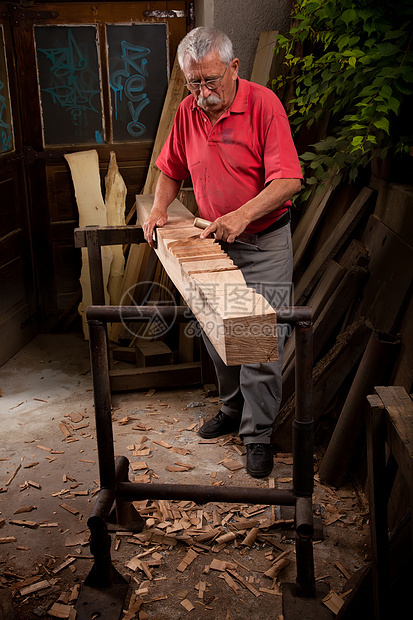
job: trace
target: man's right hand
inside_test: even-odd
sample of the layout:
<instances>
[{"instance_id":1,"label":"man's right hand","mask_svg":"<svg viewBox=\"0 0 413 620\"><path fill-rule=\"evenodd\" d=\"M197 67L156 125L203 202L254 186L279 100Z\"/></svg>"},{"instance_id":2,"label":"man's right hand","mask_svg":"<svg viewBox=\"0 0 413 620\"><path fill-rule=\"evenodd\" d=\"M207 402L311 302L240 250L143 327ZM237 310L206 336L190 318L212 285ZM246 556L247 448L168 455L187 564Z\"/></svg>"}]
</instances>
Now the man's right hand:
<instances>
[{"instance_id":1,"label":"man's right hand","mask_svg":"<svg viewBox=\"0 0 413 620\"><path fill-rule=\"evenodd\" d=\"M155 248L156 246L153 238L153 234L155 227L162 227L166 223L168 218L167 213L163 210L159 208L155 208L151 211L149 216L142 226L144 236L150 247Z\"/></svg>"}]
</instances>

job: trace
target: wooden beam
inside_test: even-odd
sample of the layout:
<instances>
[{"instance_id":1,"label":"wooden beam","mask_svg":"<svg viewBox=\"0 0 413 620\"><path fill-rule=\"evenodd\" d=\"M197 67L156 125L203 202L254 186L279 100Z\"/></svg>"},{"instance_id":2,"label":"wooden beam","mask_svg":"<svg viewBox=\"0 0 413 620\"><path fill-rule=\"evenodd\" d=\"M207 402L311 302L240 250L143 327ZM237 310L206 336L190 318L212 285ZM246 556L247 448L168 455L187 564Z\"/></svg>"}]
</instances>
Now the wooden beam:
<instances>
[{"instance_id":1,"label":"wooden beam","mask_svg":"<svg viewBox=\"0 0 413 620\"><path fill-rule=\"evenodd\" d=\"M338 330L346 314L351 307L367 277L367 270L361 267L354 266L347 270L332 260L330 264L311 297L308 305L314 309L314 337L313 356L316 363L328 342ZM283 404L294 391L295 369L295 342L294 331L285 348L286 354L286 362L283 368ZM326 279L326 287L322 284Z\"/></svg>"},{"instance_id":2,"label":"wooden beam","mask_svg":"<svg viewBox=\"0 0 413 620\"><path fill-rule=\"evenodd\" d=\"M292 238L293 248L293 262L294 270L297 269L304 255L310 241L326 209L333 190L330 180L327 180L320 189L320 192L316 192L308 207L300 219L295 230Z\"/></svg>"},{"instance_id":3,"label":"wooden beam","mask_svg":"<svg viewBox=\"0 0 413 620\"><path fill-rule=\"evenodd\" d=\"M145 194L152 194L155 190L156 185L159 174L159 171L155 164L157 158L171 130L176 112L180 103L188 92L185 86L185 78L179 66L178 58L176 56L172 70L170 79L158 127L146 180L142 193Z\"/></svg>"},{"instance_id":4,"label":"wooden beam","mask_svg":"<svg viewBox=\"0 0 413 620\"><path fill-rule=\"evenodd\" d=\"M194 314L225 364L234 365L278 360L276 325L276 313L264 298L253 289L248 287L240 270L234 268L234 264L221 248L211 239L200 240L199 236L201 231L193 226L193 215L176 199L168 208L168 223L163 227L157 229L157 255L169 276ZM139 195L136 199L138 219L141 224L149 215L153 202L153 195L147 196ZM208 264L209 271L194 271L194 263ZM227 261L228 269L222 270L223 262ZM219 269L214 269L214 262L219 262Z\"/></svg>"},{"instance_id":5,"label":"wooden beam","mask_svg":"<svg viewBox=\"0 0 413 620\"><path fill-rule=\"evenodd\" d=\"M407 243L411 244L413 237L413 189L411 185L404 185L382 181L377 184L378 193L376 205L374 214L387 226Z\"/></svg>"},{"instance_id":6,"label":"wooden beam","mask_svg":"<svg viewBox=\"0 0 413 620\"><path fill-rule=\"evenodd\" d=\"M312 308L312 312L313 322L315 322L327 302L336 289L346 270L339 264L333 260L331 260L323 276L319 281L311 296L308 301L307 305ZM291 364L294 369L295 361L295 333L294 330L284 346L283 371L283 395L289 396L294 389L294 376L292 376L291 389L288 393L285 391L287 383L286 378L291 373Z\"/></svg>"},{"instance_id":7,"label":"wooden beam","mask_svg":"<svg viewBox=\"0 0 413 620\"><path fill-rule=\"evenodd\" d=\"M273 75L272 68L275 63L275 57L274 50L278 33L278 31L263 31L260 35L251 75L250 81L254 82L263 86L266 86Z\"/></svg>"},{"instance_id":8,"label":"wooden beam","mask_svg":"<svg viewBox=\"0 0 413 620\"><path fill-rule=\"evenodd\" d=\"M165 365L169 365L173 363L173 355L171 350L165 342L161 341L152 341L140 339L136 345L136 365L141 368L144 367L149 367Z\"/></svg>"},{"instance_id":9,"label":"wooden beam","mask_svg":"<svg viewBox=\"0 0 413 620\"><path fill-rule=\"evenodd\" d=\"M412 285L412 271L410 267L413 263L413 248L374 215L371 214L362 239L370 256L369 267L369 277L364 288L362 298L357 311L357 316L364 316L369 318L376 329L393 334L397 330L404 311L405 304L407 304Z\"/></svg>"},{"instance_id":10,"label":"wooden beam","mask_svg":"<svg viewBox=\"0 0 413 620\"><path fill-rule=\"evenodd\" d=\"M407 305L399 331L401 344L399 356L394 367L391 379L391 384L404 387L409 392L413 391L413 348L411 344L413 341L413 322L411 318L413 315L413 296L411 296Z\"/></svg>"},{"instance_id":11,"label":"wooden beam","mask_svg":"<svg viewBox=\"0 0 413 620\"><path fill-rule=\"evenodd\" d=\"M375 616L378 620L387 617L388 606L389 572L388 526L387 511L387 496L388 490L384 482L386 478L386 450L385 446L386 432L386 411L380 398L376 394L367 396L368 405L366 413L366 433L368 478L367 482L369 506L372 561L373 592Z\"/></svg>"},{"instance_id":12,"label":"wooden beam","mask_svg":"<svg viewBox=\"0 0 413 620\"><path fill-rule=\"evenodd\" d=\"M157 366L142 368L111 370L109 373L111 392L132 391L153 388L169 388L181 385L198 385L201 381L201 362L194 362L192 363L187 363Z\"/></svg>"},{"instance_id":13,"label":"wooden beam","mask_svg":"<svg viewBox=\"0 0 413 620\"><path fill-rule=\"evenodd\" d=\"M359 450L365 428L365 399L372 391L376 384L386 382L397 351L398 340L390 335L374 331L371 335L339 416L319 470L320 480L330 485L339 487L345 482L355 465L359 465Z\"/></svg>"},{"instance_id":14,"label":"wooden beam","mask_svg":"<svg viewBox=\"0 0 413 620\"><path fill-rule=\"evenodd\" d=\"M355 266L346 271L334 292L326 302L314 325L314 348L313 352L314 360L317 360L320 354L334 331L337 327L358 294L364 282L367 278L368 274L367 270L361 267Z\"/></svg>"},{"instance_id":15,"label":"wooden beam","mask_svg":"<svg viewBox=\"0 0 413 620\"><path fill-rule=\"evenodd\" d=\"M368 188L363 188L358 195L331 234L320 249L295 287L295 305L303 303L311 291L317 280L323 272L329 260L335 256L351 233L359 220L365 211L373 194L372 190Z\"/></svg>"},{"instance_id":16,"label":"wooden beam","mask_svg":"<svg viewBox=\"0 0 413 620\"><path fill-rule=\"evenodd\" d=\"M404 388L400 386L376 386L374 391L378 394L386 409L388 414L387 435L387 439L390 448L396 459L400 469L407 483L413 490L413 402L411 398Z\"/></svg>"},{"instance_id":17,"label":"wooden beam","mask_svg":"<svg viewBox=\"0 0 413 620\"><path fill-rule=\"evenodd\" d=\"M128 226L96 226L99 246L123 244L129 244L133 243L138 244L146 242L144 238L142 229L133 225ZM75 248L87 247L86 237L88 228L76 228L74 232Z\"/></svg>"},{"instance_id":18,"label":"wooden beam","mask_svg":"<svg viewBox=\"0 0 413 620\"><path fill-rule=\"evenodd\" d=\"M335 344L317 364L313 371L313 397L312 408L315 422L323 416L347 377L361 359L371 333L372 327L363 320L359 320L347 328L337 339ZM295 393L292 393L281 409L274 424L271 443L275 445L280 449L289 452L292 448L291 422L295 413Z\"/></svg>"}]
</instances>

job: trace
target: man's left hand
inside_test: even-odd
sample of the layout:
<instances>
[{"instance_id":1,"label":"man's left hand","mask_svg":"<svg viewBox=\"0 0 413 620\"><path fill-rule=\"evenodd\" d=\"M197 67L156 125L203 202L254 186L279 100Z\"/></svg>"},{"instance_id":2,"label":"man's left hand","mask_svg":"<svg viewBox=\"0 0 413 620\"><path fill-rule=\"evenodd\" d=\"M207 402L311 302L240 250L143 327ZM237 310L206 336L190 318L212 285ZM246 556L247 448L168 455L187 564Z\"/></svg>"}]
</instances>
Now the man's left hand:
<instances>
[{"instance_id":1,"label":"man's left hand","mask_svg":"<svg viewBox=\"0 0 413 620\"><path fill-rule=\"evenodd\" d=\"M218 218L202 231L200 238L202 239L206 238L209 234L214 234L216 239L224 241L229 243L233 243L236 237L240 235L245 229L249 223L247 219L241 214L239 210L227 214Z\"/></svg>"}]
</instances>

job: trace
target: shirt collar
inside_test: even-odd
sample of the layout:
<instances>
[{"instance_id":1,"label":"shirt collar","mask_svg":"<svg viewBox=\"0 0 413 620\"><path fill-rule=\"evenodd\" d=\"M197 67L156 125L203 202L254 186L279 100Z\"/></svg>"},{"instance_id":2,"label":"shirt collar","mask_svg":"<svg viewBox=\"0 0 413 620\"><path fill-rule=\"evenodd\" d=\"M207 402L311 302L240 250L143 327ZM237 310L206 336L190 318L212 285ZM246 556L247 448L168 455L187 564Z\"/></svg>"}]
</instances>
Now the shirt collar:
<instances>
[{"instance_id":1,"label":"shirt collar","mask_svg":"<svg viewBox=\"0 0 413 620\"><path fill-rule=\"evenodd\" d=\"M246 111L247 107L248 98L250 90L250 84L248 80L237 78L237 91L234 99L231 105L228 110L229 113L242 113ZM192 98L191 107L192 110L198 109L198 110L202 111L197 104L195 98L191 95Z\"/></svg>"},{"instance_id":2,"label":"shirt collar","mask_svg":"<svg viewBox=\"0 0 413 620\"><path fill-rule=\"evenodd\" d=\"M234 100L229 108L230 112L241 113L245 112L247 109L248 98L250 90L250 84L248 80L237 78L238 86L236 94Z\"/></svg>"}]
</instances>

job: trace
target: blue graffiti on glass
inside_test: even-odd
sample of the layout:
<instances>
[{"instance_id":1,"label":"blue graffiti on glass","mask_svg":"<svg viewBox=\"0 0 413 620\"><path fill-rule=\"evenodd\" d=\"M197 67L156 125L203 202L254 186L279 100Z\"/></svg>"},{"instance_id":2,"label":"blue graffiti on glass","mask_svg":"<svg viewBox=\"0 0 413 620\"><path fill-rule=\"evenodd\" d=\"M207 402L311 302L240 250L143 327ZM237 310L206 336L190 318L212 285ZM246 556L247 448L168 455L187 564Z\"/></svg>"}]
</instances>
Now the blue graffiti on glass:
<instances>
[{"instance_id":1,"label":"blue graffiti on glass","mask_svg":"<svg viewBox=\"0 0 413 620\"><path fill-rule=\"evenodd\" d=\"M5 86L1 80L0 82L0 118L1 140L1 152L6 152L11 150L12 148L11 129L10 124L7 119L8 115L8 110L7 101L2 92Z\"/></svg>"},{"instance_id":2,"label":"blue graffiti on glass","mask_svg":"<svg viewBox=\"0 0 413 620\"><path fill-rule=\"evenodd\" d=\"M76 41L75 36L70 27L68 30L68 43L67 47L56 48L52 49L44 49L38 48L38 51L44 54L51 63L50 70L56 80L56 84L51 87L40 89L44 92L48 92L52 97L53 103L59 104L69 112L72 118L73 123L76 127L86 121L82 117L85 111L100 112L93 104L93 97L101 95L98 89L87 89L88 79L87 73L88 67L88 60L82 52Z\"/></svg>"},{"instance_id":3,"label":"blue graffiti on glass","mask_svg":"<svg viewBox=\"0 0 413 620\"><path fill-rule=\"evenodd\" d=\"M121 59L123 60L124 68L113 72L110 76L110 86L114 93L114 99L115 117L117 120L118 112L118 98L120 103L124 95L127 100L127 106L132 120L127 124L127 130L130 135L136 138L144 134L146 130L146 126L138 120L143 109L151 103L146 93L141 92L145 89L146 83L145 77L148 76L146 56L150 55L150 49L123 41L121 43Z\"/></svg>"}]
</instances>

